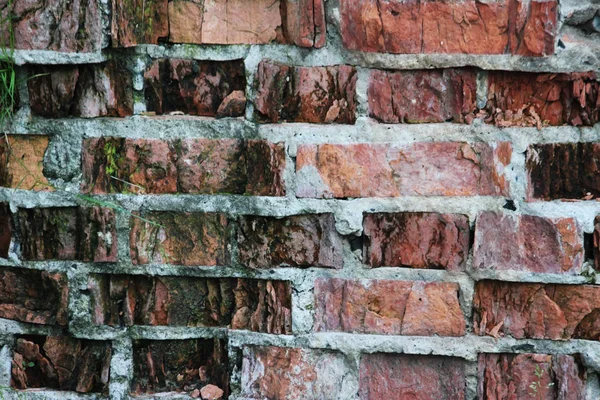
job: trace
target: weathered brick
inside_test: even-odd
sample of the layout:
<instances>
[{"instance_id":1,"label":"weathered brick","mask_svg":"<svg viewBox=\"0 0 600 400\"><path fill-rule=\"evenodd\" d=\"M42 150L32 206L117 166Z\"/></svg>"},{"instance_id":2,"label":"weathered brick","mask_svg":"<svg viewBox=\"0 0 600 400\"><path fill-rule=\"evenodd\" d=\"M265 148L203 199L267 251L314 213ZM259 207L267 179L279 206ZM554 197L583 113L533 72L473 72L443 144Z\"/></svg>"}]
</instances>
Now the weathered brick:
<instances>
[{"instance_id":1,"label":"weathered brick","mask_svg":"<svg viewBox=\"0 0 600 400\"><path fill-rule=\"evenodd\" d=\"M465 334L465 320L458 301L459 289L457 284L448 282L396 281L377 280L365 281L318 278L315 284L315 303L316 315L315 330L319 332L336 331L363 333L426 336L438 335L443 336L461 336Z\"/></svg>"},{"instance_id":2,"label":"weathered brick","mask_svg":"<svg viewBox=\"0 0 600 400\"><path fill-rule=\"evenodd\" d=\"M583 229L574 218L557 218L553 219L528 215L515 215L491 212L483 212L478 217L476 221L474 247L474 258L473 267L477 270L513 270L546 273L580 274L584 260Z\"/></svg>"},{"instance_id":3,"label":"weathered brick","mask_svg":"<svg viewBox=\"0 0 600 400\"><path fill-rule=\"evenodd\" d=\"M48 50L64 52L95 52L100 50L102 41L102 30L100 13L97 2L81 0L68 1L56 0L15 0L10 3L6 0L0 0L0 20L12 13L12 26L14 34L14 45L15 49L32 50ZM0 32L0 41L8 44L8 28Z\"/></svg>"},{"instance_id":4,"label":"weathered brick","mask_svg":"<svg viewBox=\"0 0 600 400\"><path fill-rule=\"evenodd\" d=\"M593 243L594 263L595 269L600 272L600 216L597 216L594 221ZM0 235L1 237L5 237L4 235Z\"/></svg>"},{"instance_id":5,"label":"weathered brick","mask_svg":"<svg viewBox=\"0 0 600 400\"><path fill-rule=\"evenodd\" d=\"M474 70L462 69L446 69L442 70L392 71L375 70L371 72L368 91L369 116L385 123L406 123L443 122L447 121L464 122L466 118L472 118L476 108L476 74Z\"/></svg>"},{"instance_id":6,"label":"weathered brick","mask_svg":"<svg viewBox=\"0 0 600 400\"><path fill-rule=\"evenodd\" d=\"M85 340L77 339L65 336L22 336L17 339L12 361L12 369L11 386L18 389L46 388L85 393L94 392L107 394L109 378L111 355L111 347L109 342Z\"/></svg>"},{"instance_id":7,"label":"weathered brick","mask_svg":"<svg viewBox=\"0 0 600 400\"><path fill-rule=\"evenodd\" d=\"M97 64L73 66L38 66L32 67L32 73L37 75L27 81L31 108L34 114L50 118L59 118L70 116L89 118L106 116L121 117L132 115L133 111L133 95L132 76L124 67L117 62L111 60L102 64Z\"/></svg>"},{"instance_id":8,"label":"weathered brick","mask_svg":"<svg viewBox=\"0 0 600 400\"><path fill-rule=\"evenodd\" d=\"M595 73L583 73L561 74L495 71L488 74L488 100L487 109L492 115L492 119L498 126L509 126L515 124L519 112L526 111L532 114L531 108L537 116L540 122L534 119L532 123L537 124L561 125L568 124L577 126L584 125L593 125L600 121L600 86Z\"/></svg>"},{"instance_id":9,"label":"weathered brick","mask_svg":"<svg viewBox=\"0 0 600 400\"><path fill-rule=\"evenodd\" d=\"M403 267L445 269L452 271L464 271L469 249L469 240L470 234L468 218L463 215L428 213L382 213L380 214L365 214L363 224L364 239L363 252L363 259L370 267Z\"/></svg>"},{"instance_id":10,"label":"weathered brick","mask_svg":"<svg viewBox=\"0 0 600 400\"><path fill-rule=\"evenodd\" d=\"M253 346L244 348L242 367L241 395L246 398L301 400L311 400L337 398L334 394L343 393L346 389L346 377L350 372L347 362L342 354L326 351L295 348Z\"/></svg>"},{"instance_id":11,"label":"weathered brick","mask_svg":"<svg viewBox=\"0 0 600 400\"><path fill-rule=\"evenodd\" d=\"M281 219L271 217L249 216L240 217L238 235L239 258L241 263L252 268L266 268L282 266L303 267L322 267L341 268L343 264L342 253L342 239L335 229L335 220L333 214L322 214L318 215L302 215L292 216Z\"/></svg>"},{"instance_id":12,"label":"weathered brick","mask_svg":"<svg viewBox=\"0 0 600 400\"><path fill-rule=\"evenodd\" d=\"M168 5L168 0L112 0L112 21L111 26L113 47L129 47L144 43L153 44L157 44L161 41L166 40L169 34Z\"/></svg>"},{"instance_id":13,"label":"weathered brick","mask_svg":"<svg viewBox=\"0 0 600 400\"><path fill-rule=\"evenodd\" d=\"M20 209L18 213L18 227L20 234L22 257L27 260L75 260L99 262L117 262L117 240L115 215L113 209L94 207L89 208L77 207L58 208Z\"/></svg>"},{"instance_id":14,"label":"weathered brick","mask_svg":"<svg viewBox=\"0 0 600 400\"><path fill-rule=\"evenodd\" d=\"M92 296L92 320L97 325L128 326L134 325L227 327L276 334L291 334L291 288L288 282L228 278L154 277L119 275L93 275L87 284Z\"/></svg>"},{"instance_id":15,"label":"weathered brick","mask_svg":"<svg viewBox=\"0 0 600 400\"><path fill-rule=\"evenodd\" d=\"M226 215L217 213L152 212L143 214L142 219L133 215L130 219L130 251L133 264L166 263L178 265L204 265L208 266L229 264L228 239L228 223Z\"/></svg>"},{"instance_id":16,"label":"weathered brick","mask_svg":"<svg viewBox=\"0 0 600 400\"><path fill-rule=\"evenodd\" d=\"M555 144L541 144L531 145L527 151L526 167L528 175L528 200L583 199L588 199L600 197L600 154L600 143L559 143Z\"/></svg>"},{"instance_id":17,"label":"weathered brick","mask_svg":"<svg viewBox=\"0 0 600 400\"><path fill-rule=\"evenodd\" d=\"M10 211L9 203L0 203L0 258L8 258L9 251L12 238L12 215Z\"/></svg>"},{"instance_id":18,"label":"weathered brick","mask_svg":"<svg viewBox=\"0 0 600 400\"><path fill-rule=\"evenodd\" d=\"M30 135L3 135L0 139L0 186L16 189L29 190L41 190L50 191L55 190L50 185L44 174L44 158L49 142L48 136Z\"/></svg>"},{"instance_id":19,"label":"weathered brick","mask_svg":"<svg viewBox=\"0 0 600 400\"><path fill-rule=\"evenodd\" d=\"M277 122L281 121L300 122L353 124L356 119L356 105L355 101L356 81L357 77L355 68L345 65L322 67L301 67L279 64L268 61L263 61L258 65L257 80L257 94L255 100L255 108L258 119L264 122Z\"/></svg>"},{"instance_id":20,"label":"weathered brick","mask_svg":"<svg viewBox=\"0 0 600 400\"><path fill-rule=\"evenodd\" d=\"M67 325L68 289L66 275L59 273L53 273L37 270L1 267L0 272L0 317L8 319L37 324L48 324Z\"/></svg>"},{"instance_id":21,"label":"weathered brick","mask_svg":"<svg viewBox=\"0 0 600 400\"><path fill-rule=\"evenodd\" d=\"M147 110L159 114L166 114L177 111L187 114L205 116L215 116L219 107L227 96L235 91L245 91L246 84L244 64L242 60L226 61L203 61L176 59L158 59L153 62L144 74L144 93L146 100ZM243 112L227 116L234 117L243 116Z\"/></svg>"},{"instance_id":22,"label":"weathered brick","mask_svg":"<svg viewBox=\"0 0 600 400\"><path fill-rule=\"evenodd\" d=\"M360 362L360 372L359 391L360 399L367 400L410 399L429 400L465 400L465 360L449 357L375 353L363 355Z\"/></svg>"},{"instance_id":23,"label":"weathered brick","mask_svg":"<svg viewBox=\"0 0 600 400\"><path fill-rule=\"evenodd\" d=\"M512 146L509 142L488 143L424 142L407 145L373 144L351 144L347 145L327 144L307 144L298 146L296 165L297 181L297 196L322 198L421 196L508 196L509 185L504 175L504 169L509 164L512 154Z\"/></svg>"},{"instance_id":24,"label":"weathered brick","mask_svg":"<svg viewBox=\"0 0 600 400\"><path fill-rule=\"evenodd\" d=\"M82 163L83 175L82 192L98 194L113 193L144 193L153 194L176 193L211 194L219 193L228 194L243 194L269 196L281 196L285 194L283 175L285 167L285 153L283 144L276 144L260 140L243 140L225 139L221 140L201 139L166 140L109 138L84 138Z\"/></svg>"},{"instance_id":25,"label":"weathered brick","mask_svg":"<svg viewBox=\"0 0 600 400\"><path fill-rule=\"evenodd\" d=\"M341 0L340 4L342 41L347 48L359 51L415 54L422 53L510 54L533 56L542 56L554 54L554 40L557 28L557 1L536 0L532 1L514 0L503 0L485 3L474 0L460 1L413 0L405 1L387 0L383 1L371 0Z\"/></svg>"},{"instance_id":26,"label":"weathered brick","mask_svg":"<svg viewBox=\"0 0 600 400\"><path fill-rule=\"evenodd\" d=\"M187 339L185 340L137 340L133 342L133 381L131 387L132 395L148 394L164 392L184 391L189 393L210 383L222 388L227 397L229 390L228 355L226 340L218 339Z\"/></svg>"},{"instance_id":27,"label":"weathered brick","mask_svg":"<svg viewBox=\"0 0 600 400\"><path fill-rule=\"evenodd\" d=\"M493 281L481 281L476 284L474 300L474 315L475 331L483 334L499 326L499 333L517 338L527 338L561 340L574 339L600 340L600 286L582 285L567 285L520 283Z\"/></svg>"},{"instance_id":28,"label":"weathered brick","mask_svg":"<svg viewBox=\"0 0 600 400\"><path fill-rule=\"evenodd\" d=\"M529 354L480 354L478 365L478 398L483 399L496 400L512 398L517 399L533 398L548 399L561 399L584 400L586 372L584 367L577 362L575 357L568 355Z\"/></svg>"}]
</instances>

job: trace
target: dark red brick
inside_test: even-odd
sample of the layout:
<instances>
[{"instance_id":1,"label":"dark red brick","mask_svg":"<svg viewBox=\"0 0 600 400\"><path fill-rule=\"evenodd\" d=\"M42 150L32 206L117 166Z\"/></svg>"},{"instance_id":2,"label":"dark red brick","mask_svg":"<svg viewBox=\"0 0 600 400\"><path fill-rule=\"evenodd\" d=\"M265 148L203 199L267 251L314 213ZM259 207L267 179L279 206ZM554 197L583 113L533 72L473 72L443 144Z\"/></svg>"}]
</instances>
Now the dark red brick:
<instances>
[{"instance_id":1,"label":"dark red brick","mask_svg":"<svg viewBox=\"0 0 600 400\"><path fill-rule=\"evenodd\" d=\"M223 389L226 398L229 391L228 353L226 340L217 339L187 339L185 340L137 340L133 342L133 381L131 387L132 395L150 394L165 392L192 392L196 389L200 389L207 384L213 384Z\"/></svg>"},{"instance_id":2,"label":"dark red brick","mask_svg":"<svg viewBox=\"0 0 600 400\"><path fill-rule=\"evenodd\" d=\"M216 116L219 108L227 96L236 91L245 91L246 85L245 71L243 60L225 61L203 61L176 59L158 59L153 62L144 75L144 92L147 110L159 114L168 114L176 111L191 115L210 116ZM244 114L238 110L233 110L232 114L223 116L238 117Z\"/></svg>"},{"instance_id":3,"label":"dark red brick","mask_svg":"<svg viewBox=\"0 0 600 400\"><path fill-rule=\"evenodd\" d=\"M390 354L376 353L363 355L360 362L360 369L359 394L361 400L417 399L422 400L464 400L466 383L465 374L465 360L451 357L425 356L401 354Z\"/></svg>"},{"instance_id":4,"label":"dark red brick","mask_svg":"<svg viewBox=\"0 0 600 400\"><path fill-rule=\"evenodd\" d=\"M365 214L363 224L364 239L363 252L363 259L368 266L375 267L403 267L444 269L452 271L464 271L469 249L469 239L470 235L468 218L463 215L428 213L382 213L380 214Z\"/></svg>"},{"instance_id":5,"label":"dark red brick","mask_svg":"<svg viewBox=\"0 0 600 400\"><path fill-rule=\"evenodd\" d=\"M478 365L478 398L491 400L536 398L543 399L563 399L582 400L586 399L585 388L586 372L584 367L577 362L576 358L570 355L526 354L480 354Z\"/></svg>"},{"instance_id":6,"label":"dark red brick","mask_svg":"<svg viewBox=\"0 0 600 400\"><path fill-rule=\"evenodd\" d=\"M459 286L455 283L445 282L399 281L383 280L359 281L319 278L315 284L315 328L316 332L337 331L363 333L420 336L463 336L465 332L465 319L459 303Z\"/></svg>"},{"instance_id":7,"label":"dark red brick","mask_svg":"<svg viewBox=\"0 0 600 400\"><path fill-rule=\"evenodd\" d=\"M521 0L503 0L486 3L474 0L457 2L451 1L421 0L396 1L358 0L341 0L340 5L342 41L347 48L353 50L406 54L431 53L502 54L512 54L528 56L545 56L554 54L554 40L557 28L557 1L534 0L530 2Z\"/></svg>"},{"instance_id":8,"label":"dark red brick","mask_svg":"<svg viewBox=\"0 0 600 400\"><path fill-rule=\"evenodd\" d=\"M580 274L584 260L583 229L574 218L557 218L553 219L528 215L515 215L490 212L483 212L476 219L473 268L477 270L513 270L546 273Z\"/></svg>"},{"instance_id":9,"label":"dark red brick","mask_svg":"<svg viewBox=\"0 0 600 400\"><path fill-rule=\"evenodd\" d=\"M528 176L528 200L583 199L588 199L600 197L600 154L600 143L559 143L555 144L541 144L531 145L527 151L526 165Z\"/></svg>"},{"instance_id":10,"label":"dark red brick","mask_svg":"<svg viewBox=\"0 0 600 400\"><path fill-rule=\"evenodd\" d=\"M82 161L83 175L82 192L98 194L113 193L141 193L154 194L177 193L206 194L242 194L268 196L281 196L285 194L283 175L285 167L285 153L283 144L276 144L260 140L243 140L225 139L221 140L203 139L166 140L110 138L92 138L84 140Z\"/></svg>"},{"instance_id":11,"label":"dark red brick","mask_svg":"<svg viewBox=\"0 0 600 400\"><path fill-rule=\"evenodd\" d=\"M255 108L258 119L264 122L277 122L281 121L298 122L352 124L356 121L356 105L355 101L356 81L357 77L355 68L345 65L325 67L298 67L279 64L268 61L263 61L258 65L257 80L258 91L255 100Z\"/></svg>"},{"instance_id":12,"label":"dark red brick","mask_svg":"<svg viewBox=\"0 0 600 400\"><path fill-rule=\"evenodd\" d=\"M37 324L46 324L67 325L68 289L66 275L59 273L52 273L44 271L27 269L1 267L0 272L0 317L8 319Z\"/></svg>"},{"instance_id":13,"label":"dark red brick","mask_svg":"<svg viewBox=\"0 0 600 400\"><path fill-rule=\"evenodd\" d=\"M240 217L238 234L239 258L241 263L252 268L266 268L283 266L302 267L320 267L341 268L343 264L342 253L342 238L335 230L335 220L333 214L322 214L318 215L302 215L292 216L281 219L271 217L249 216Z\"/></svg>"},{"instance_id":14,"label":"dark red brick","mask_svg":"<svg viewBox=\"0 0 600 400\"><path fill-rule=\"evenodd\" d=\"M93 207L89 208L67 207L59 208L21 209L18 213L18 225L22 257L27 260L75 260L99 262L117 262L117 240L115 215L112 209Z\"/></svg>"},{"instance_id":15,"label":"dark red brick","mask_svg":"<svg viewBox=\"0 0 600 400\"><path fill-rule=\"evenodd\" d=\"M10 250L10 246L12 238L12 215L10 211L9 203L0 203L0 258L7 258Z\"/></svg>"},{"instance_id":16,"label":"dark red brick","mask_svg":"<svg viewBox=\"0 0 600 400\"><path fill-rule=\"evenodd\" d=\"M0 139L0 186L14 189L44 191L53 191L54 189L49 183L44 173L44 157L48 147L49 141L49 136L33 135L3 135Z\"/></svg>"},{"instance_id":17,"label":"dark red brick","mask_svg":"<svg viewBox=\"0 0 600 400\"><path fill-rule=\"evenodd\" d=\"M157 44L161 41L166 40L169 34L169 28L167 0L112 0L112 21L111 26L113 47L129 47L144 43L153 44Z\"/></svg>"},{"instance_id":18,"label":"dark red brick","mask_svg":"<svg viewBox=\"0 0 600 400\"><path fill-rule=\"evenodd\" d=\"M125 326L137 325L227 327L276 334L291 334L291 289L289 283L282 281L251 280L231 278L154 277L119 275L94 275L89 280L88 287L92 295L92 321L98 325Z\"/></svg>"},{"instance_id":19,"label":"dark red brick","mask_svg":"<svg viewBox=\"0 0 600 400\"><path fill-rule=\"evenodd\" d=\"M452 121L457 122L464 122L466 117L472 118L476 108L476 74L474 70L446 69L444 70L389 71L376 70L371 72L368 91L369 116L385 123L416 123Z\"/></svg>"},{"instance_id":20,"label":"dark red brick","mask_svg":"<svg viewBox=\"0 0 600 400\"><path fill-rule=\"evenodd\" d=\"M594 221L593 243L594 263L595 269L600 272L600 216L597 216Z\"/></svg>"},{"instance_id":21,"label":"dark red brick","mask_svg":"<svg viewBox=\"0 0 600 400\"><path fill-rule=\"evenodd\" d=\"M108 394L108 389L111 355L111 347L109 342L82 340L64 336L24 336L17 339L12 362L12 371L11 386L17 389L45 388L86 393L94 392Z\"/></svg>"},{"instance_id":22,"label":"dark red brick","mask_svg":"<svg viewBox=\"0 0 600 400\"><path fill-rule=\"evenodd\" d=\"M515 338L527 338L560 340L575 339L600 340L600 326L597 322L600 315L600 286L520 283L493 281L481 281L476 284L473 306L475 329L476 333L484 334L499 326L500 335L509 335Z\"/></svg>"},{"instance_id":23,"label":"dark red brick","mask_svg":"<svg viewBox=\"0 0 600 400\"><path fill-rule=\"evenodd\" d=\"M134 216L130 217L130 250L132 262L136 264L164 263L180 265L204 265L208 266L229 264L228 239L228 223L226 215L215 213L152 212L143 214L143 219Z\"/></svg>"}]
</instances>

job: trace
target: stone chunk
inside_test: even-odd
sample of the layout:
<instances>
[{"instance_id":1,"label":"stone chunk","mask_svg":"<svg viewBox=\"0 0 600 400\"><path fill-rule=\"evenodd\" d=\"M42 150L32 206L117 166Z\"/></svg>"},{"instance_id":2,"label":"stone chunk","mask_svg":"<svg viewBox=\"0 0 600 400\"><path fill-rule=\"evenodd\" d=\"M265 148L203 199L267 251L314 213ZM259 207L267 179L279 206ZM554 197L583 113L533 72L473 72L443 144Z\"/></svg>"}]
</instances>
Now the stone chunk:
<instances>
[{"instance_id":1,"label":"stone chunk","mask_svg":"<svg viewBox=\"0 0 600 400\"><path fill-rule=\"evenodd\" d=\"M4 135L0 137L0 186L16 189L43 191L53 191L54 189L49 183L44 173L44 158L49 142L48 136L30 135Z\"/></svg>"}]
</instances>

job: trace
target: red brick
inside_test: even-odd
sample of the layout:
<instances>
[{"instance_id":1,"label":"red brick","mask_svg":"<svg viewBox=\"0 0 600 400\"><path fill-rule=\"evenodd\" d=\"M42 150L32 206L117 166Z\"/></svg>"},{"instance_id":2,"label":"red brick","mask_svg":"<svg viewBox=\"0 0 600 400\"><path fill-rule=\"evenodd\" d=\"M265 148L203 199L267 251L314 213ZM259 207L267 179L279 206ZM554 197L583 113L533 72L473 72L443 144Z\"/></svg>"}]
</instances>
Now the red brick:
<instances>
[{"instance_id":1,"label":"red brick","mask_svg":"<svg viewBox=\"0 0 600 400\"><path fill-rule=\"evenodd\" d=\"M209 327L224 327L276 334L291 334L291 288L288 282L229 278L152 277L132 275L94 275L89 279L88 286L92 300L92 320L96 325L129 326L135 325Z\"/></svg>"},{"instance_id":2,"label":"red brick","mask_svg":"<svg viewBox=\"0 0 600 400\"><path fill-rule=\"evenodd\" d=\"M177 193L208 194L222 193L227 194L243 194L269 196L281 196L285 194L283 175L285 167L285 155L284 146L260 140L242 140L226 139L222 140L200 139L165 140L110 138L90 138L83 141L83 177L82 192L98 194L113 193L143 193L154 194Z\"/></svg>"},{"instance_id":3,"label":"red brick","mask_svg":"<svg viewBox=\"0 0 600 400\"><path fill-rule=\"evenodd\" d=\"M327 144L317 145L313 144L299 145L297 152L296 169L298 181L296 193L298 197L313 197L322 198L424 196L507 196L509 192L504 170L510 161L512 153L511 143L499 142L494 144L478 143L473 144L448 142L423 142L407 145L369 144L355 144L345 145Z\"/></svg>"},{"instance_id":4,"label":"red brick","mask_svg":"<svg viewBox=\"0 0 600 400\"><path fill-rule=\"evenodd\" d=\"M0 139L0 186L7 187L15 189L45 191L53 191L54 189L49 183L44 174L44 158L49 142L48 136L30 135L3 135Z\"/></svg>"},{"instance_id":5,"label":"red brick","mask_svg":"<svg viewBox=\"0 0 600 400\"><path fill-rule=\"evenodd\" d=\"M59 273L50 273L45 271L2 267L0 271L0 317L13 320L38 324L46 324L67 325L68 289L66 275Z\"/></svg>"},{"instance_id":6,"label":"red brick","mask_svg":"<svg viewBox=\"0 0 600 400\"><path fill-rule=\"evenodd\" d=\"M86 393L94 392L107 394L111 359L111 348L109 342L74 339L66 336L24 336L17 339L12 362L12 369L11 386L17 389L45 388Z\"/></svg>"},{"instance_id":7,"label":"red brick","mask_svg":"<svg viewBox=\"0 0 600 400\"><path fill-rule=\"evenodd\" d=\"M208 266L229 264L228 240L228 223L226 215L215 213L152 212L143 214L142 218L133 216L130 219L130 250L132 262L136 264L165 263L179 265L204 265Z\"/></svg>"},{"instance_id":8,"label":"red brick","mask_svg":"<svg viewBox=\"0 0 600 400\"><path fill-rule=\"evenodd\" d=\"M112 21L111 25L112 41L112 47L129 47L144 43L153 44L157 44L168 37L169 33L168 8L168 0L112 0Z\"/></svg>"},{"instance_id":9,"label":"red brick","mask_svg":"<svg viewBox=\"0 0 600 400\"><path fill-rule=\"evenodd\" d=\"M428 213L394 213L382 214L368 214L364 215L363 228L364 236L363 259L368 266L375 267L403 267L444 269L452 271L464 271L469 249L469 239L470 235L468 218L463 215Z\"/></svg>"},{"instance_id":10,"label":"red brick","mask_svg":"<svg viewBox=\"0 0 600 400\"><path fill-rule=\"evenodd\" d=\"M31 67L33 74L38 75L27 81L32 112L37 115L50 118L59 118L70 116L89 118L106 116L121 117L132 115L133 111L133 90L131 74L121 65L113 61L109 61L105 63L74 66L41 66Z\"/></svg>"},{"instance_id":11,"label":"red brick","mask_svg":"<svg viewBox=\"0 0 600 400\"><path fill-rule=\"evenodd\" d=\"M410 399L429 400L465 400L465 360L449 357L408 355L402 354L389 354L377 353L362 355L360 363L360 387L359 391L360 399L367 400Z\"/></svg>"},{"instance_id":12,"label":"red brick","mask_svg":"<svg viewBox=\"0 0 600 400\"><path fill-rule=\"evenodd\" d=\"M246 87L244 64L242 60L226 61L203 61L176 59L158 59L153 62L144 74L144 93L146 100L147 110L159 114L168 114L176 111L191 115L214 116L226 97L235 91L244 91ZM222 116L237 117L243 115L243 111Z\"/></svg>"},{"instance_id":13,"label":"red brick","mask_svg":"<svg viewBox=\"0 0 600 400\"><path fill-rule=\"evenodd\" d=\"M476 284L474 300L474 315L475 331L481 334L500 325L499 333L517 338L527 338L561 340L574 339L600 340L600 326L597 322L600 315L600 286L582 285L567 285L520 283L493 281L481 281Z\"/></svg>"},{"instance_id":14,"label":"red brick","mask_svg":"<svg viewBox=\"0 0 600 400\"><path fill-rule=\"evenodd\" d=\"M595 73L584 73L558 74L496 71L488 73L488 112L492 114L492 119L498 126L509 126L517 123L510 122L517 119L517 114L524 110L531 114L531 107L539 118L540 122L533 119L531 124L536 125L543 123L551 125L593 125L600 121L600 86Z\"/></svg>"},{"instance_id":15,"label":"red brick","mask_svg":"<svg viewBox=\"0 0 600 400\"><path fill-rule=\"evenodd\" d=\"M15 49L32 50L49 50L63 52L95 52L100 51L102 40L101 14L96 1L77 0L66 2L58 0L13 0L11 10L7 6L8 1L4 0L0 2L0 19L5 18L10 12L13 18L12 25L14 33L14 45ZM0 38L1 43L8 43L8 29L3 29Z\"/></svg>"},{"instance_id":16,"label":"red brick","mask_svg":"<svg viewBox=\"0 0 600 400\"><path fill-rule=\"evenodd\" d=\"M447 121L464 122L466 116L472 115L476 109L476 75L473 70L447 69L443 70L391 71L375 70L371 72L368 91L369 116L385 123L406 123L443 122Z\"/></svg>"},{"instance_id":17,"label":"red brick","mask_svg":"<svg viewBox=\"0 0 600 400\"><path fill-rule=\"evenodd\" d=\"M357 77L355 68L345 65L322 67L297 67L274 63L269 61L263 61L258 65L257 80L258 88L255 103L255 108L258 119L264 122L277 122L281 121L298 122L354 124L356 117L356 105L355 101L356 81Z\"/></svg>"},{"instance_id":18,"label":"red brick","mask_svg":"<svg viewBox=\"0 0 600 400\"><path fill-rule=\"evenodd\" d=\"M600 197L600 154L600 143L557 143L555 144L541 144L531 145L527 151L526 167L528 175L528 181L527 196L529 201L536 200L575 199L588 199Z\"/></svg>"},{"instance_id":19,"label":"red brick","mask_svg":"<svg viewBox=\"0 0 600 400\"><path fill-rule=\"evenodd\" d=\"M117 262L117 245L116 224L114 210L96 207L89 208L67 207L59 208L21 209L18 213L18 224L22 257L27 260L76 260L98 262Z\"/></svg>"},{"instance_id":20,"label":"red brick","mask_svg":"<svg viewBox=\"0 0 600 400\"><path fill-rule=\"evenodd\" d=\"M501 0L487 3L471 0L461 2L425 0L392 1L360 0L341 0L340 4L342 41L347 48L353 50L406 54L431 53L502 54L513 54L529 56L553 55L557 20L557 1L536 0L529 2L518 0Z\"/></svg>"},{"instance_id":21,"label":"red brick","mask_svg":"<svg viewBox=\"0 0 600 400\"><path fill-rule=\"evenodd\" d=\"M10 246L12 238L12 215L10 211L9 203L0 203L0 258L7 258L10 250Z\"/></svg>"},{"instance_id":22,"label":"red brick","mask_svg":"<svg viewBox=\"0 0 600 400\"><path fill-rule=\"evenodd\" d=\"M282 5L285 9L285 14L282 15L285 40L301 47L314 47L319 48L324 46L326 42L326 34L325 5L323 0L283 0Z\"/></svg>"},{"instance_id":23,"label":"red brick","mask_svg":"<svg viewBox=\"0 0 600 400\"><path fill-rule=\"evenodd\" d=\"M580 274L584 260L583 229L574 218L558 218L552 219L528 215L515 215L490 212L484 212L476 219L473 268L483 270L514 270L531 272L548 273Z\"/></svg>"},{"instance_id":24,"label":"red brick","mask_svg":"<svg viewBox=\"0 0 600 400\"><path fill-rule=\"evenodd\" d=\"M133 342L133 380L131 390L133 396L165 392L191 392L204 386L209 383L213 384L223 389L227 397L229 390L228 354L227 341L219 339L187 339L185 340L137 340Z\"/></svg>"},{"instance_id":25,"label":"red brick","mask_svg":"<svg viewBox=\"0 0 600 400\"><path fill-rule=\"evenodd\" d=\"M342 238L335 230L335 220L333 214L322 214L318 215L302 215L292 216L281 219L270 217L248 216L240 217L238 235L239 259L243 265L253 268L266 268L282 266L303 267L320 267L341 268L343 264L342 253Z\"/></svg>"},{"instance_id":26,"label":"red brick","mask_svg":"<svg viewBox=\"0 0 600 400\"><path fill-rule=\"evenodd\" d=\"M243 398L300 400L311 399L322 399L335 398L334 394L343 392L347 384L345 377L351 372L343 355L334 352L296 348L272 347L256 347L245 347L242 365L241 394Z\"/></svg>"},{"instance_id":27,"label":"red brick","mask_svg":"<svg viewBox=\"0 0 600 400\"><path fill-rule=\"evenodd\" d=\"M458 301L459 289L458 284L449 282L395 281L376 280L370 281L359 281L319 278L315 284L315 302L316 316L315 330L319 332L336 331L363 333L422 336L463 336L465 332L465 320Z\"/></svg>"},{"instance_id":28,"label":"red brick","mask_svg":"<svg viewBox=\"0 0 600 400\"><path fill-rule=\"evenodd\" d=\"M584 367L577 362L576 358L570 355L522 354L480 354L478 365L478 398L491 400L510 399L541 398L582 400L586 399L585 388L586 372Z\"/></svg>"}]
</instances>

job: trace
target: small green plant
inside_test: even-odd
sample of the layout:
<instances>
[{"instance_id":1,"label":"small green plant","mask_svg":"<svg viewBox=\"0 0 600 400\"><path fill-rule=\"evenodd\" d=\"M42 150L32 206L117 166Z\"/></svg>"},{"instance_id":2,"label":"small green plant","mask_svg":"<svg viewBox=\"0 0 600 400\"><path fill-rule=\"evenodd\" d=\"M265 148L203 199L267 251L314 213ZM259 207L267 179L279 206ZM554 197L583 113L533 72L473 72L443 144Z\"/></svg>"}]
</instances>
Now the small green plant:
<instances>
[{"instance_id":1,"label":"small green plant","mask_svg":"<svg viewBox=\"0 0 600 400\"><path fill-rule=\"evenodd\" d=\"M542 383L542 377L545 371L537 364L536 364L534 373L536 377L536 380L530 383L529 388L531 389L530 396L538 400L543 400ZM546 385L546 388L549 388L555 385L552 381Z\"/></svg>"},{"instance_id":2,"label":"small green plant","mask_svg":"<svg viewBox=\"0 0 600 400\"><path fill-rule=\"evenodd\" d=\"M0 129L4 129L6 122L12 118L17 101L17 83L16 72L14 66L14 32L11 13L13 0L8 0L6 7L8 11L4 17L0 16Z\"/></svg>"}]
</instances>

